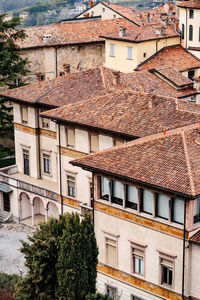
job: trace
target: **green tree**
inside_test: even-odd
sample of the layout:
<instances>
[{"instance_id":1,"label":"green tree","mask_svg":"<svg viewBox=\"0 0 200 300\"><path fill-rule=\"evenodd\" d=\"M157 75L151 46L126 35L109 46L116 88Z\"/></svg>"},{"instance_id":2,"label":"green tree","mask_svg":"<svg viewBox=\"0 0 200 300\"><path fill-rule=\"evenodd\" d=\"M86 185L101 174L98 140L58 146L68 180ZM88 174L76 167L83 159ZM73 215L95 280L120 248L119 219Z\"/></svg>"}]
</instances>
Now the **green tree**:
<instances>
[{"instance_id":1,"label":"green tree","mask_svg":"<svg viewBox=\"0 0 200 300\"><path fill-rule=\"evenodd\" d=\"M81 220L78 214L67 214L60 216L59 220L52 218L47 222L40 224L33 237L29 237L29 243L24 242L21 250L25 255L25 264L28 270L27 274L18 284L15 294L15 300L53 300L57 299L62 300L78 300L85 299L86 295L91 293L95 293L97 257L98 253L94 232L94 228L90 216L87 215Z\"/></svg>"},{"instance_id":2,"label":"green tree","mask_svg":"<svg viewBox=\"0 0 200 300\"><path fill-rule=\"evenodd\" d=\"M106 294L107 295L103 295L99 293L95 294L91 294L86 296L85 300L112 300L112 298Z\"/></svg>"}]
</instances>

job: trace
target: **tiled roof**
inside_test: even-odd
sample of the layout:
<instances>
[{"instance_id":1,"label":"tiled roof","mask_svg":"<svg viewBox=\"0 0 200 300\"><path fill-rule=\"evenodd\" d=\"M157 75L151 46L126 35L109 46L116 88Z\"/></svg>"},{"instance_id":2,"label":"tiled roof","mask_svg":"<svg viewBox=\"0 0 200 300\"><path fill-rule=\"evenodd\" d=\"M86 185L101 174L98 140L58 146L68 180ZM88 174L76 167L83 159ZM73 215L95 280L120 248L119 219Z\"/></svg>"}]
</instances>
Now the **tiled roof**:
<instances>
[{"instance_id":1,"label":"tiled roof","mask_svg":"<svg viewBox=\"0 0 200 300\"><path fill-rule=\"evenodd\" d=\"M200 7L200 1L187 1L177 4L178 7L189 8L194 8L199 9Z\"/></svg>"},{"instance_id":2,"label":"tiled roof","mask_svg":"<svg viewBox=\"0 0 200 300\"><path fill-rule=\"evenodd\" d=\"M26 86L2 92L0 92L0 96L2 96L14 99L31 103L37 102L37 103L49 105L58 107L64 105L78 101L105 94L116 89L112 81L113 73L110 69L107 69L99 67L99 68L92 69L80 72L70 74L50 80L41 82L37 82Z\"/></svg>"},{"instance_id":3,"label":"tiled roof","mask_svg":"<svg viewBox=\"0 0 200 300\"><path fill-rule=\"evenodd\" d=\"M118 31L121 26L128 28L137 28L137 26L130 22L125 19L103 20L96 19L98 20L88 20L67 22L63 22L55 24L43 26L37 26L24 28L27 36L24 40L18 41L19 47L23 49L35 47L43 47L59 45L71 44L95 42L104 40L98 36L105 34L110 34ZM43 35L50 35L51 37L45 43L43 40Z\"/></svg>"},{"instance_id":4,"label":"tiled roof","mask_svg":"<svg viewBox=\"0 0 200 300\"><path fill-rule=\"evenodd\" d=\"M198 231L190 238L189 242L199 245L200 245L200 230Z\"/></svg>"},{"instance_id":5,"label":"tiled roof","mask_svg":"<svg viewBox=\"0 0 200 300\"><path fill-rule=\"evenodd\" d=\"M99 173L106 172L123 177L136 182L143 183L163 189L190 196L196 196L200 194L200 146L195 141L196 136L199 134L199 123L186 129L181 128L167 132L164 134L160 134L132 141L126 144L83 157L72 161L73 165L85 167L89 170L93 170Z\"/></svg>"},{"instance_id":6,"label":"tiled roof","mask_svg":"<svg viewBox=\"0 0 200 300\"><path fill-rule=\"evenodd\" d=\"M193 81L188 78L184 76L176 69L172 67L168 66L161 66L163 67L158 67L154 69L157 72L162 76L167 79L169 80L179 87L187 86L193 84Z\"/></svg>"},{"instance_id":7,"label":"tiled roof","mask_svg":"<svg viewBox=\"0 0 200 300\"><path fill-rule=\"evenodd\" d=\"M112 93L102 96L96 97L92 99L81 101L61 107L57 109L50 110L41 114L54 119L62 120L70 123L74 123L82 125L118 133L132 137L141 137L146 136L167 130L176 128L197 122L200 120L200 115L194 113L178 110L176 99L167 98L153 94L144 94L131 91L117 91L119 92Z\"/></svg>"},{"instance_id":8,"label":"tiled roof","mask_svg":"<svg viewBox=\"0 0 200 300\"><path fill-rule=\"evenodd\" d=\"M165 47L160 50L138 66L136 69L139 70L147 70L152 69L163 66L169 66L175 68L180 71L183 71L194 68L200 68L200 60L196 57L187 51L180 45L174 45L176 46L171 46Z\"/></svg>"},{"instance_id":9,"label":"tiled roof","mask_svg":"<svg viewBox=\"0 0 200 300\"><path fill-rule=\"evenodd\" d=\"M120 80L120 85L123 87L128 87L134 90L134 91L138 91L148 93L154 93L168 97L168 96L176 98L183 98L191 95L198 94L197 90L192 87L193 86L189 87L176 89L172 86L164 81L160 78L153 74L148 71L138 71L140 72L136 72L125 74L121 73ZM178 73L181 75L181 79L184 76L177 72ZM186 81L187 81L187 77L184 77Z\"/></svg>"},{"instance_id":10,"label":"tiled roof","mask_svg":"<svg viewBox=\"0 0 200 300\"><path fill-rule=\"evenodd\" d=\"M168 38L177 37L181 34L174 30L174 24L166 26L164 26L160 23L157 24L150 24L142 27L138 27L133 29L129 28L126 30L126 34L122 37L119 36L119 32L117 33L107 34L103 34L103 37L106 38L116 40L126 41L135 42L135 43L149 40L160 39Z\"/></svg>"}]
</instances>

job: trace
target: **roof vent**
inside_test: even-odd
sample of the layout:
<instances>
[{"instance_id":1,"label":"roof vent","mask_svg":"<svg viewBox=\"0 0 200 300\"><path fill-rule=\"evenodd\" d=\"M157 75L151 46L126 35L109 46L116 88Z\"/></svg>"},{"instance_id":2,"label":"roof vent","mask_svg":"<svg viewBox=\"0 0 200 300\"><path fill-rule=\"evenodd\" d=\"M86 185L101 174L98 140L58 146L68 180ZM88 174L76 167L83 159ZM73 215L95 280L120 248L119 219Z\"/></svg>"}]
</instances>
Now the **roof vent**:
<instances>
[{"instance_id":1,"label":"roof vent","mask_svg":"<svg viewBox=\"0 0 200 300\"><path fill-rule=\"evenodd\" d=\"M124 37L126 34L126 28L120 27L119 30L119 37Z\"/></svg>"},{"instance_id":2,"label":"roof vent","mask_svg":"<svg viewBox=\"0 0 200 300\"><path fill-rule=\"evenodd\" d=\"M157 35L162 35L162 28L156 28L155 32L156 32Z\"/></svg>"},{"instance_id":3,"label":"roof vent","mask_svg":"<svg viewBox=\"0 0 200 300\"><path fill-rule=\"evenodd\" d=\"M44 43L48 43L52 42L52 35L48 34L44 34L43 37L43 41Z\"/></svg>"},{"instance_id":4,"label":"roof vent","mask_svg":"<svg viewBox=\"0 0 200 300\"><path fill-rule=\"evenodd\" d=\"M119 86L120 82L120 72L118 71L113 71L113 76L114 74L113 79L113 83L115 86Z\"/></svg>"}]
</instances>

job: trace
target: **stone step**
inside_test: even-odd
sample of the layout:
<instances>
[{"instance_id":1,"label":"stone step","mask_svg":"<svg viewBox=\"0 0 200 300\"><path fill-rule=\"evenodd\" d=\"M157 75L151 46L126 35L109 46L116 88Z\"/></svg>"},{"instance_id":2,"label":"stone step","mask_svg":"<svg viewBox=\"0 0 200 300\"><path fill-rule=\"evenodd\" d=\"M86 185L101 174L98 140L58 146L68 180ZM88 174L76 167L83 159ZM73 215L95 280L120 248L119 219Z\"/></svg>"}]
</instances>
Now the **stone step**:
<instances>
[{"instance_id":1,"label":"stone step","mask_svg":"<svg viewBox=\"0 0 200 300\"><path fill-rule=\"evenodd\" d=\"M8 212L0 210L0 223L4 223L12 221L13 217L13 214L10 212Z\"/></svg>"}]
</instances>

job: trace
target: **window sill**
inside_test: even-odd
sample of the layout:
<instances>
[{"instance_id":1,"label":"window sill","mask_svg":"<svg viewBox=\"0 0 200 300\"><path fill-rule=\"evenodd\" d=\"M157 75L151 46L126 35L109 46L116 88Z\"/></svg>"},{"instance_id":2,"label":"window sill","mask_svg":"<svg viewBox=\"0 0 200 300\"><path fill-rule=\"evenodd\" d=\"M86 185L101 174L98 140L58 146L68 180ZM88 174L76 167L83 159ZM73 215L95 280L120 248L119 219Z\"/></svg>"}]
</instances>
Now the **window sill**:
<instances>
[{"instance_id":1,"label":"window sill","mask_svg":"<svg viewBox=\"0 0 200 300\"><path fill-rule=\"evenodd\" d=\"M127 60L129 60L133 61L133 58L127 58Z\"/></svg>"},{"instance_id":2,"label":"window sill","mask_svg":"<svg viewBox=\"0 0 200 300\"><path fill-rule=\"evenodd\" d=\"M111 57L115 58L114 54L113 56L111 55L110 55L108 56Z\"/></svg>"},{"instance_id":3,"label":"window sill","mask_svg":"<svg viewBox=\"0 0 200 300\"><path fill-rule=\"evenodd\" d=\"M52 177L52 174L51 173L47 173L43 172L42 174L43 176Z\"/></svg>"}]
</instances>

